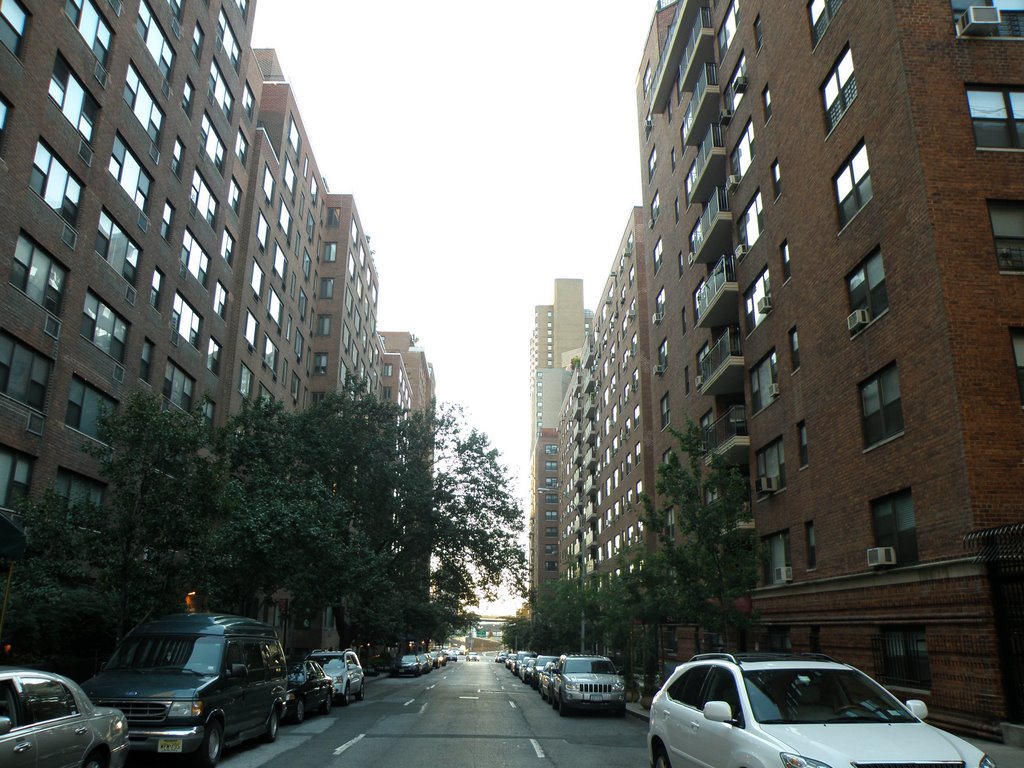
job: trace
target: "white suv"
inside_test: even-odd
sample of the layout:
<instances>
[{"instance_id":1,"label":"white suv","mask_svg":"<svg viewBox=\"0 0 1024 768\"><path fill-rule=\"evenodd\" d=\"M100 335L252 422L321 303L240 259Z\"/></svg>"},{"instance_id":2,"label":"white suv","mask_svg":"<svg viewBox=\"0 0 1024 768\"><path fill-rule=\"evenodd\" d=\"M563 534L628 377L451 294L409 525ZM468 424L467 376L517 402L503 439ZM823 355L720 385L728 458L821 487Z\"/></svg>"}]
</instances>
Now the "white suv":
<instances>
[{"instance_id":1,"label":"white suv","mask_svg":"<svg viewBox=\"0 0 1024 768\"><path fill-rule=\"evenodd\" d=\"M334 683L334 699L343 706L347 706L353 698L358 701L363 701L365 693L365 681L364 672L357 654L353 649L341 651L317 650L308 654L306 658L317 661Z\"/></svg>"},{"instance_id":2,"label":"white suv","mask_svg":"<svg viewBox=\"0 0 1024 768\"><path fill-rule=\"evenodd\" d=\"M970 743L922 722L928 713L925 703L914 699L903 704L861 671L821 655L767 654L704 654L678 666L655 697L651 707L648 742L651 765L657 768L710 765L722 768L841 768L856 765L942 765L969 768L995 768L995 763Z\"/></svg>"}]
</instances>

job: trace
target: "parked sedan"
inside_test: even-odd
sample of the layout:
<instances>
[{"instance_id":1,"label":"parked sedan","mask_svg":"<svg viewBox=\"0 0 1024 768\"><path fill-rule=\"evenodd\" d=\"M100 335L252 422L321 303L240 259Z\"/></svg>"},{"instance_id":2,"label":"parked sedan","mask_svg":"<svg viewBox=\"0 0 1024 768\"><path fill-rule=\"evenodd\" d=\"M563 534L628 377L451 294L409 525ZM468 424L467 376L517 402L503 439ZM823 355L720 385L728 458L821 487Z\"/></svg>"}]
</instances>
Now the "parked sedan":
<instances>
[{"instance_id":1,"label":"parked sedan","mask_svg":"<svg viewBox=\"0 0 1024 768\"><path fill-rule=\"evenodd\" d=\"M297 723L303 723L307 710L313 709L327 715L331 710L334 693L334 681L315 660L307 660L291 664L288 669L288 688L286 698L286 716Z\"/></svg>"},{"instance_id":2,"label":"parked sedan","mask_svg":"<svg viewBox=\"0 0 1024 768\"><path fill-rule=\"evenodd\" d=\"M423 672L423 668L419 657L415 654L408 654L395 657L391 665L390 674L393 677L404 675L420 676Z\"/></svg>"},{"instance_id":3,"label":"parked sedan","mask_svg":"<svg viewBox=\"0 0 1024 768\"><path fill-rule=\"evenodd\" d=\"M121 710L95 706L78 685L63 676L31 669L0 667L0 766L30 765L34 768L60 768L71 765L86 768L121 768L125 765L129 749L127 720Z\"/></svg>"}]
</instances>

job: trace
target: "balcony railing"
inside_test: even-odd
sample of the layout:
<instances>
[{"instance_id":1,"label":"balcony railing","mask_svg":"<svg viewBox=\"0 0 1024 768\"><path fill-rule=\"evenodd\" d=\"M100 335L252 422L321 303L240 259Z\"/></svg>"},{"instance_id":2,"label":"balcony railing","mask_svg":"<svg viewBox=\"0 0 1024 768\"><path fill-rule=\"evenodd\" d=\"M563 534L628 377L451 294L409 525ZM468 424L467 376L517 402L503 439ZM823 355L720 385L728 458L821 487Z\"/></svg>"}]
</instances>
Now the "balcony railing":
<instances>
[{"instance_id":1,"label":"balcony railing","mask_svg":"<svg viewBox=\"0 0 1024 768\"><path fill-rule=\"evenodd\" d=\"M737 329L729 328L709 352L700 362L700 371L704 381L709 381L723 366L727 365L732 357L742 356L742 347L740 334Z\"/></svg>"},{"instance_id":2,"label":"balcony railing","mask_svg":"<svg viewBox=\"0 0 1024 768\"><path fill-rule=\"evenodd\" d=\"M713 454L727 447L738 438L749 438L745 405L736 405L729 409L726 414L704 430L703 436L705 448L709 454ZM745 443L749 446L749 439Z\"/></svg>"},{"instance_id":3,"label":"balcony railing","mask_svg":"<svg viewBox=\"0 0 1024 768\"><path fill-rule=\"evenodd\" d=\"M715 302L726 284L736 282L735 267L735 259L730 253L721 258L709 276L700 285L695 295L695 302L696 316L698 324Z\"/></svg>"},{"instance_id":4,"label":"balcony railing","mask_svg":"<svg viewBox=\"0 0 1024 768\"><path fill-rule=\"evenodd\" d=\"M693 59L701 48L713 55L714 36L711 9L707 7L701 7L696 22L693 26L686 44L679 67L679 90L683 92L688 91L691 85L689 81L695 72Z\"/></svg>"},{"instance_id":5,"label":"balcony railing","mask_svg":"<svg viewBox=\"0 0 1024 768\"><path fill-rule=\"evenodd\" d=\"M684 143L690 144L691 135L700 122L701 116L708 110L704 109L706 99L710 99L714 95L717 100L718 90L717 66L710 62L705 64L699 78L694 85L692 94L685 113L683 123L683 131ZM710 93L711 89L715 90L714 94Z\"/></svg>"},{"instance_id":6,"label":"balcony railing","mask_svg":"<svg viewBox=\"0 0 1024 768\"><path fill-rule=\"evenodd\" d=\"M691 250L700 261L701 252L713 229L719 215L730 211L728 191L722 187L718 187L707 201L697 226L692 233L690 239Z\"/></svg>"},{"instance_id":7,"label":"balcony railing","mask_svg":"<svg viewBox=\"0 0 1024 768\"><path fill-rule=\"evenodd\" d=\"M712 164L712 159L716 157L720 161L714 166L719 170L720 174L724 173L725 161L725 147L723 139L721 126L713 122L698 148L694 162L686 181L687 198L690 203L703 197L706 193L706 183L702 183L705 173ZM721 184L724 179L713 179Z\"/></svg>"},{"instance_id":8,"label":"balcony railing","mask_svg":"<svg viewBox=\"0 0 1024 768\"><path fill-rule=\"evenodd\" d=\"M1024 240L1013 240L1006 238L1000 238L996 244L998 268L1003 271L1024 271Z\"/></svg>"}]
</instances>

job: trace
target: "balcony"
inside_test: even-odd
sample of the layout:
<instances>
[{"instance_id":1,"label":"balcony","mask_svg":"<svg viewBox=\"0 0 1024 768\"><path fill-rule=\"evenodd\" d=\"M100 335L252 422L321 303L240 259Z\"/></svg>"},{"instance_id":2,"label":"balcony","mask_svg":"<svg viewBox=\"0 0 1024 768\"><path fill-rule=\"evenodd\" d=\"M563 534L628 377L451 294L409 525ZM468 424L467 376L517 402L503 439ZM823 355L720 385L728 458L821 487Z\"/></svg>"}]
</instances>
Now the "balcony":
<instances>
[{"instance_id":1,"label":"balcony","mask_svg":"<svg viewBox=\"0 0 1024 768\"><path fill-rule=\"evenodd\" d=\"M651 112L663 112L675 88L676 76L686 46L688 33L692 30L694 20L701 8L698 0L680 0L677 6L675 17L667 33L660 60L653 79L651 102Z\"/></svg>"},{"instance_id":2,"label":"balcony","mask_svg":"<svg viewBox=\"0 0 1024 768\"><path fill-rule=\"evenodd\" d=\"M597 454L595 449L592 445L586 452L584 460L584 467L589 470L595 469L597 464Z\"/></svg>"},{"instance_id":3,"label":"balcony","mask_svg":"<svg viewBox=\"0 0 1024 768\"><path fill-rule=\"evenodd\" d=\"M582 450L578 444L573 450L572 461L573 466L580 466L582 459Z\"/></svg>"},{"instance_id":4,"label":"balcony","mask_svg":"<svg viewBox=\"0 0 1024 768\"><path fill-rule=\"evenodd\" d=\"M742 355L741 339L738 329L730 328L719 339L709 352L700 362L700 392L705 395L743 394L744 390L744 361Z\"/></svg>"},{"instance_id":5,"label":"balcony","mask_svg":"<svg viewBox=\"0 0 1024 768\"><path fill-rule=\"evenodd\" d=\"M684 116L682 133L685 144L696 145L698 139L704 135L703 127L713 122L717 122L720 113L721 89L718 83L716 64L707 62L703 67L700 76L695 85Z\"/></svg>"},{"instance_id":6,"label":"balcony","mask_svg":"<svg viewBox=\"0 0 1024 768\"><path fill-rule=\"evenodd\" d=\"M582 375L583 389L585 393L590 393L594 391L596 387L596 381L593 368L585 368Z\"/></svg>"},{"instance_id":7,"label":"balcony","mask_svg":"<svg viewBox=\"0 0 1024 768\"><path fill-rule=\"evenodd\" d=\"M595 480L593 474L588 473L583 484L583 492L586 497L596 492Z\"/></svg>"},{"instance_id":8,"label":"balcony","mask_svg":"<svg viewBox=\"0 0 1024 768\"><path fill-rule=\"evenodd\" d=\"M714 187L722 185L726 180L727 154L722 136L722 127L718 124L713 122L699 147L694 163L686 180L687 201L690 205L695 201L707 199Z\"/></svg>"},{"instance_id":9,"label":"balcony","mask_svg":"<svg viewBox=\"0 0 1024 768\"><path fill-rule=\"evenodd\" d=\"M596 361L596 341L590 338L585 341L583 359L582 360L584 367L588 369L592 367Z\"/></svg>"},{"instance_id":10,"label":"balcony","mask_svg":"<svg viewBox=\"0 0 1024 768\"><path fill-rule=\"evenodd\" d=\"M573 475L572 486L578 491L582 490L583 476L581 470L577 469Z\"/></svg>"},{"instance_id":11,"label":"balcony","mask_svg":"<svg viewBox=\"0 0 1024 768\"><path fill-rule=\"evenodd\" d=\"M595 419L597 408L597 399L595 394L591 394L586 397L584 407L584 414L589 419Z\"/></svg>"},{"instance_id":12,"label":"balcony","mask_svg":"<svg viewBox=\"0 0 1024 768\"><path fill-rule=\"evenodd\" d=\"M679 70L679 91L688 92L693 90L695 82L701 71L700 65L713 60L715 37L712 21L711 9L707 7L701 7L690 33L682 58Z\"/></svg>"},{"instance_id":13,"label":"balcony","mask_svg":"<svg viewBox=\"0 0 1024 768\"><path fill-rule=\"evenodd\" d=\"M599 516L597 506L593 501L588 501L584 508L584 521L589 524L597 520Z\"/></svg>"},{"instance_id":14,"label":"balcony","mask_svg":"<svg viewBox=\"0 0 1024 768\"><path fill-rule=\"evenodd\" d=\"M586 558L584 564L584 574L589 575L596 573L600 568L600 563L592 552L591 556Z\"/></svg>"},{"instance_id":15,"label":"balcony","mask_svg":"<svg viewBox=\"0 0 1024 768\"><path fill-rule=\"evenodd\" d=\"M729 465L744 466L749 464L750 439L748 432L745 406L737 405L729 409L723 417L719 419L704 431L704 442L707 453L706 462L710 463L712 455L721 455Z\"/></svg>"},{"instance_id":16,"label":"balcony","mask_svg":"<svg viewBox=\"0 0 1024 768\"><path fill-rule=\"evenodd\" d=\"M724 187L717 187L704 205L700 220L690 236L690 246L694 262L711 264L723 254L732 250L732 220L729 204L729 195Z\"/></svg>"},{"instance_id":17,"label":"balcony","mask_svg":"<svg viewBox=\"0 0 1024 768\"><path fill-rule=\"evenodd\" d=\"M589 548L597 546L596 537L597 535L595 531L592 527L587 527L583 534L583 546Z\"/></svg>"},{"instance_id":18,"label":"balcony","mask_svg":"<svg viewBox=\"0 0 1024 768\"><path fill-rule=\"evenodd\" d=\"M702 282L695 295L695 316L698 327L709 328L735 324L739 316L739 288L735 274L735 261L733 255L725 255L718 263L707 278Z\"/></svg>"},{"instance_id":19,"label":"balcony","mask_svg":"<svg viewBox=\"0 0 1024 768\"><path fill-rule=\"evenodd\" d=\"M584 442L588 443L592 445L596 442L597 436L597 429L593 421L589 421L584 430Z\"/></svg>"}]
</instances>

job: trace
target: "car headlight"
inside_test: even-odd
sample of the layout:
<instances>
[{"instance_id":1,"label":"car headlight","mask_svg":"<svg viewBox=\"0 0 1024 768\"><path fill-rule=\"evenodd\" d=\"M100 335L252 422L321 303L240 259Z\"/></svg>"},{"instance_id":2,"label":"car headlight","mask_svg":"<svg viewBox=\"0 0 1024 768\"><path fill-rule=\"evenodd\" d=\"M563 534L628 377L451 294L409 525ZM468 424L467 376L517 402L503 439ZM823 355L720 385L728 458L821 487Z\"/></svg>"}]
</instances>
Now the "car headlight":
<instances>
[{"instance_id":1,"label":"car headlight","mask_svg":"<svg viewBox=\"0 0 1024 768\"><path fill-rule=\"evenodd\" d=\"M624 691L625 686L623 681L617 681L611 685L611 690L616 692L620 691Z\"/></svg>"},{"instance_id":2,"label":"car headlight","mask_svg":"<svg viewBox=\"0 0 1024 768\"><path fill-rule=\"evenodd\" d=\"M127 725L126 721L124 717L117 717L114 721L112 727L115 736L119 736L127 731Z\"/></svg>"},{"instance_id":3,"label":"car headlight","mask_svg":"<svg viewBox=\"0 0 1024 768\"><path fill-rule=\"evenodd\" d=\"M203 711L203 704L202 700L189 700L187 701L172 701L168 713L169 717L198 717L202 715Z\"/></svg>"},{"instance_id":4,"label":"car headlight","mask_svg":"<svg viewBox=\"0 0 1024 768\"><path fill-rule=\"evenodd\" d=\"M573 681L569 680L565 680L564 685L565 689L569 691L578 691L580 687L578 682Z\"/></svg>"},{"instance_id":5,"label":"car headlight","mask_svg":"<svg viewBox=\"0 0 1024 768\"><path fill-rule=\"evenodd\" d=\"M979 764L978 768L996 768L996 764L994 760L990 758L987 754L984 754Z\"/></svg>"},{"instance_id":6,"label":"car headlight","mask_svg":"<svg viewBox=\"0 0 1024 768\"><path fill-rule=\"evenodd\" d=\"M813 759L790 753L781 753L780 755L784 768L832 768L827 764Z\"/></svg>"}]
</instances>

